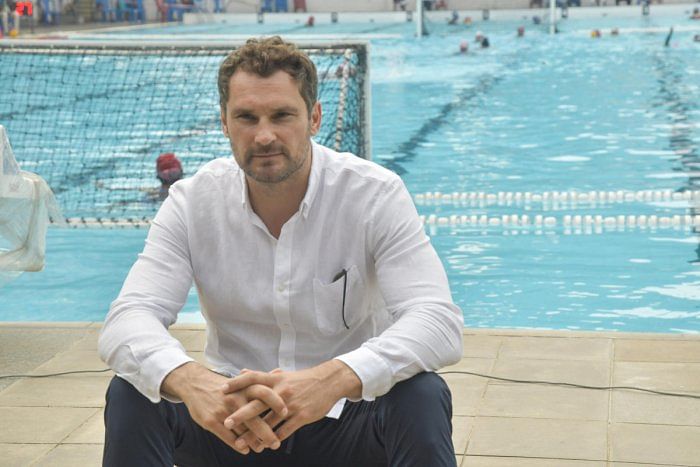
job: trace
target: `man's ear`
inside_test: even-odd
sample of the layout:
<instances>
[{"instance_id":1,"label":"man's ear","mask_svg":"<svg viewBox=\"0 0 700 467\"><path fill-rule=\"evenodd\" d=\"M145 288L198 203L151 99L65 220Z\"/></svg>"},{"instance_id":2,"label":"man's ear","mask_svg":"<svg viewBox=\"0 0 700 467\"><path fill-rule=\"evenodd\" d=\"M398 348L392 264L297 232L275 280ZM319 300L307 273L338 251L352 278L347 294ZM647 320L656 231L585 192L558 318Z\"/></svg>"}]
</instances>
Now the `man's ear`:
<instances>
[{"instance_id":1,"label":"man's ear","mask_svg":"<svg viewBox=\"0 0 700 467\"><path fill-rule=\"evenodd\" d=\"M322 110L320 102L317 101L312 108L310 119L311 125L310 131L312 136L316 135L320 129L322 118Z\"/></svg>"},{"instance_id":2,"label":"man's ear","mask_svg":"<svg viewBox=\"0 0 700 467\"><path fill-rule=\"evenodd\" d=\"M222 127L222 131L225 136L228 137L228 131L226 121L226 116L225 111L222 107L220 114L221 123Z\"/></svg>"}]
</instances>

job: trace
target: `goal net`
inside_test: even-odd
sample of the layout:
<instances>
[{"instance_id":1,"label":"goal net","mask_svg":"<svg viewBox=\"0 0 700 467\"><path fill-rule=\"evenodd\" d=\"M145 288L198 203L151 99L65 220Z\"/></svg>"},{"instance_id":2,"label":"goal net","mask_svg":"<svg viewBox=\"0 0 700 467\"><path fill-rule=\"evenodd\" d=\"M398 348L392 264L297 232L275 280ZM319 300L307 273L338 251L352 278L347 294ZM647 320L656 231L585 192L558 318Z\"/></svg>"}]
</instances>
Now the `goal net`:
<instances>
[{"instance_id":1,"label":"goal net","mask_svg":"<svg viewBox=\"0 0 700 467\"><path fill-rule=\"evenodd\" d=\"M161 183L156 179L156 160L161 153L174 153L181 162L185 177L193 175L201 165L217 157L230 156L230 146L220 131L218 95L216 84L218 68L223 58L236 46L229 43L200 44L171 42L136 45L114 41L94 42L79 41L42 42L16 41L0 44L0 65L3 71L3 89L0 93L0 123L6 127L12 138L15 155L23 169L37 174L47 181L68 221L104 225L125 225L148 221L159 208L158 196L152 196ZM322 128L315 138L321 144L366 158L370 157L368 44L360 42L322 45L299 45L315 62L319 75L319 97L324 115Z\"/></svg>"}]
</instances>

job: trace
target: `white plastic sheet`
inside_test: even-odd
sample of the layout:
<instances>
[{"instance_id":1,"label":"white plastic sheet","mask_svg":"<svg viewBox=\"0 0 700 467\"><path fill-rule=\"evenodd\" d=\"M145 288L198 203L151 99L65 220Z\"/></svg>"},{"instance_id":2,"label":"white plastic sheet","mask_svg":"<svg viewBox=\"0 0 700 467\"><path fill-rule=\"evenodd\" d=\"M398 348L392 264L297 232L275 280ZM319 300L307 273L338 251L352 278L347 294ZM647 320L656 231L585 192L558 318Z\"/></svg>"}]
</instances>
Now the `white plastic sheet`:
<instances>
[{"instance_id":1,"label":"white plastic sheet","mask_svg":"<svg viewBox=\"0 0 700 467\"><path fill-rule=\"evenodd\" d=\"M47 183L38 175L21 170L14 156L5 128L0 124L0 285L24 271L39 271L43 269L45 253L45 239L50 216L56 219L60 218L60 213L53 194Z\"/></svg>"}]
</instances>

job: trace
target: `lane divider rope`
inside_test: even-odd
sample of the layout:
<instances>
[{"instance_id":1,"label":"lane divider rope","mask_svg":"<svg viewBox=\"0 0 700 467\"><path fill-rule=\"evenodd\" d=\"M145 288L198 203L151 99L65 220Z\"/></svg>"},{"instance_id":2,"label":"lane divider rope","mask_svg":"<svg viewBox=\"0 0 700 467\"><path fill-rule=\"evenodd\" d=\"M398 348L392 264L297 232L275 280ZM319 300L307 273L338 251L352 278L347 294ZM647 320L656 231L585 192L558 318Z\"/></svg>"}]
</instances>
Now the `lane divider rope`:
<instances>
[{"instance_id":1,"label":"lane divider rope","mask_svg":"<svg viewBox=\"0 0 700 467\"><path fill-rule=\"evenodd\" d=\"M566 229L596 228L617 229L663 229L672 228L677 230L682 228L687 229L700 228L700 215L677 215L669 216L647 215L624 215L608 216L570 213L560 216L556 216L517 214L504 214L499 216L477 215L461 215L439 216L435 214L421 215L420 218L424 225L441 227L448 226L494 227L506 229L542 228L551 229L562 227ZM78 218L66 218L60 221L51 221L55 226L71 228L148 228L152 222L147 218L133 219Z\"/></svg>"},{"instance_id":2,"label":"lane divider rope","mask_svg":"<svg viewBox=\"0 0 700 467\"><path fill-rule=\"evenodd\" d=\"M433 214L420 216L422 222L429 226L467 226L511 228L513 229L534 227L539 228L581 228L602 227L610 229L627 228L631 229L660 228L684 228L688 229L700 227L700 215L677 215L669 216L647 215L624 215L608 216L570 213L558 217L554 216L518 214L506 214L498 216L476 215L461 215L439 216Z\"/></svg>"},{"instance_id":3,"label":"lane divider rope","mask_svg":"<svg viewBox=\"0 0 700 467\"><path fill-rule=\"evenodd\" d=\"M454 192L450 193L432 192L421 193L414 195L414 200L417 205L431 205L448 204L462 206L489 206L493 205L502 206L538 204L548 205L563 204L584 204L595 205L602 204L664 202L675 201L700 202L700 191L690 190L679 192L669 189L653 190L629 191L625 190L605 191L547 191L539 193L527 192L499 192L495 193L481 192Z\"/></svg>"},{"instance_id":4,"label":"lane divider rope","mask_svg":"<svg viewBox=\"0 0 700 467\"><path fill-rule=\"evenodd\" d=\"M581 192L577 191L548 191L539 193L527 192L455 192L451 193L429 192L416 194L414 198L417 205L430 205L449 204L457 206L526 206L539 203L557 209L559 203L565 206L588 205L640 202L700 202L700 191L690 190L679 192L670 189L658 190L626 191L627 190ZM607 216L587 214L578 214L574 212L557 216L517 214L503 214L498 216L457 214L446 216L440 216L433 214L420 216L423 223L428 226L461 226L498 227L506 229L539 228L553 229L562 226L566 229L593 228L619 229L692 228L700 227L700 215L675 215L671 216L649 215L623 215ZM73 228L148 228L152 221L148 218L120 218L74 217L50 221L54 226Z\"/></svg>"},{"instance_id":5,"label":"lane divider rope","mask_svg":"<svg viewBox=\"0 0 700 467\"><path fill-rule=\"evenodd\" d=\"M147 218L122 218L124 219L114 218L84 217L70 217L72 218L50 219L51 225L62 228L97 228L120 229L148 228L151 224L151 220Z\"/></svg>"}]
</instances>

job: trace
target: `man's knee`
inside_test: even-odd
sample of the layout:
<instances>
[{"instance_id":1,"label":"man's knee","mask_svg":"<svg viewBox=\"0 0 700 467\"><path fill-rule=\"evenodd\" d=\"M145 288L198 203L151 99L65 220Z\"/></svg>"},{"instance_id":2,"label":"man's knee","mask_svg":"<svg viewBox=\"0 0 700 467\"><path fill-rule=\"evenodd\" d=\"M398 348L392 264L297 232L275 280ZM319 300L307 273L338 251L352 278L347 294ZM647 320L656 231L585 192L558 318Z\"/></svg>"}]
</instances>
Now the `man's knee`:
<instances>
[{"instance_id":1,"label":"man's knee","mask_svg":"<svg viewBox=\"0 0 700 467\"><path fill-rule=\"evenodd\" d=\"M389 394L392 398L399 401L413 403L423 400L430 401L438 401L451 399L451 394L447 385L443 379L438 375L432 372L423 372L416 375L395 385L392 389Z\"/></svg>"},{"instance_id":2,"label":"man's knee","mask_svg":"<svg viewBox=\"0 0 700 467\"><path fill-rule=\"evenodd\" d=\"M137 389L125 380L115 375L112 379L108 387L106 395L106 404L115 403L119 405L126 404L131 405L139 403L141 399L148 401Z\"/></svg>"},{"instance_id":3,"label":"man's knee","mask_svg":"<svg viewBox=\"0 0 700 467\"><path fill-rule=\"evenodd\" d=\"M454 448L451 440L452 430L451 418L452 414L451 394L447 385L441 377L434 373L421 373L395 385L380 404L379 417L379 425L384 436L383 440L387 448L387 453L391 465L414 466L455 466Z\"/></svg>"},{"instance_id":4,"label":"man's knee","mask_svg":"<svg viewBox=\"0 0 700 467\"><path fill-rule=\"evenodd\" d=\"M142 466L173 465L172 459L174 451L172 429L174 417L171 416L167 404L161 403L157 404L153 403L128 382L115 376L108 387L106 398L107 402L104 415L105 427L105 442L103 466Z\"/></svg>"},{"instance_id":5,"label":"man's knee","mask_svg":"<svg viewBox=\"0 0 700 467\"><path fill-rule=\"evenodd\" d=\"M142 421L151 417L160 417L159 404L154 404L143 395L133 386L125 380L119 377L115 376L111 381L106 393L105 422L108 428L126 427L136 424L138 425Z\"/></svg>"},{"instance_id":6,"label":"man's knee","mask_svg":"<svg viewBox=\"0 0 700 467\"><path fill-rule=\"evenodd\" d=\"M416 375L395 385L389 393L385 396L390 406L394 408L407 408L406 412L415 414L420 413L434 413L444 412L450 419L452 410L451 395L449 388L443 379L437 374L430 372L424 372Z\"/></svg>"},{"instance_id":7,"label":"man's knee","mask_svg":"<svg viewBox=\"0 0 700 467\"><path fill-rule=\"evenodd\" d=\"M174 411L166 401L157 404L152 402L128 382L121 378L114 376L108 388L106 398L107 403L105 408L104 417L107 438L113 441L145 436L154 436L158 433L169 433L171 423L175 418Z\"/></svg>"}]
</instances>

